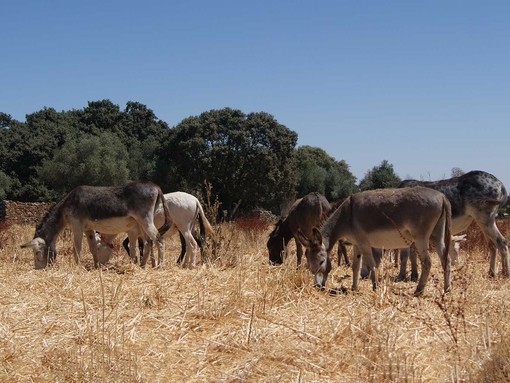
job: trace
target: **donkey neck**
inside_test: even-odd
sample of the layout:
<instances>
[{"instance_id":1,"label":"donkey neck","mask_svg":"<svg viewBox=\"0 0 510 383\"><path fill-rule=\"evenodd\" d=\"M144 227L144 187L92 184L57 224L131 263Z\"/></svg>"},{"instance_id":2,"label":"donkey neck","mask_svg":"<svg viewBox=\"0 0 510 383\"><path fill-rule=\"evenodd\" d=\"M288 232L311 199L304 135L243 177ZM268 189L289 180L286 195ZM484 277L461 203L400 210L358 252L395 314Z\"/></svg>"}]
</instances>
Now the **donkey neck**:
<instances>
[{"instance_id":1,"label":"donkey neck","mask_svg":"<svg viewBox=\"0 0 510 383\"><path fill-rule=\"evenodd\" d=\"M279 234L283 239L286 246L288 243L294 236L293 232L290 226L288 218L282 221L282 222L279 229Z\"/></svg>"},{"instance_id":2,"label":"donkey neck","mask_svg":"<svg viewBox=\"0 0 510 383\"><path fill-rule=\"evenodd\" d=\"M40 222L36 228L34 238L37 237L43 238L48 244L55 242L56 238L60 233L63 229L65 224L63 211L65 206L64 201L60 201L60 202L52 206Z\"/></svg>"},{"instance_id":3,"label":"donkey neck","mask_svg":"<svg viewBox=\"0 0 510 383\"><path fill-rule=\"evenodd\" d=\"M329 252L340 239L344 239L347 234L348 234L350 225L352 208L351 197L348 197L327 219L322 226L320 230L322 237L323 243L327 250Z\"/></svg>"}]
</instances>

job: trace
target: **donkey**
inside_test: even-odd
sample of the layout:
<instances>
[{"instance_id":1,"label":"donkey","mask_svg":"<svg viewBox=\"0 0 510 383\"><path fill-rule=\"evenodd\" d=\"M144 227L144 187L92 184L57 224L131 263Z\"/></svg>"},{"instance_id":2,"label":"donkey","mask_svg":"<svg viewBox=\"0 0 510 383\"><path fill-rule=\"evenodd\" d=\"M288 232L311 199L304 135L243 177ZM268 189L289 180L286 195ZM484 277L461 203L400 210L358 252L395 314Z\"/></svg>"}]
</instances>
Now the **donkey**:
<instances>
[{"instance_id":1,"label":"donkey","mask_svg":"<svg viewBox=\"0 0 510 383\"><path fill-rule=\"evenodd\" d=\"M214 232L212 227L205 214L202 206L196 197L187 193L178 191L164 194L164 206L168 210L170 218L170 227L163 237L166 238L178 231L181 239L181 253L178 259L177 263L183 263L185 255L187 256L184 265L194 266L195 262L195 255L196 251L200 246L201 250L205 244L207 234L212 235ZM164 210L159 204L154 214L154 224L159 227L164 224L165 220ZM198 221L200 229L200 237L196 238L193 236L195 224ZM133 239L128 236L123 242L123 247L127 249ZM107 252L109 247L105 247L103 251ZM106 241L106 245L111 242L112 239ZM140 246L143 253L143 241ZM146 259L142 260L145 265Z\"/></svg>"},{"instance_id":2,"label":"donkey","mask_svg":"<svg viewBox=\"0 0 510 383\"><path fill-rule=\"evenodd\" d=\"M311 235L313 227L321 224L326 218L331 210L331 206L326 197L317 192L312 192L294 202L288 214L285 218L280 218L274 229L270 234L267 242L267 246L269 253L269 262L274 265L283 264L283 259L282 254L291 239L296 237L298 228L307 235ZM297 264L300 266L303 252L303 248L300 242L296 238Z\"/></svg>"},{"instance_id":3,"label":"donkey","mask_svg":"<svg viewBox=\"0 0 510 383\"><path fill-rule=\"evenodd\" d=\"M445 194L451 204L452 210L452 234L457 234L467 229L471 222L475 221L487 240L490 255L489 268L489 277L496 277L496 250L499 250L502 264L502 274L505 278L510 276L508 248L506 240L497 227L496 222L498 211L508 200L508 194L503 183L492 174L482 171L471 171L458 177L437 181L429 181L405 180L400 183L398 187L406 187L419 185L437 190ZM397 278L403 280L406 275L406 268L409 251L401 251L401 258L400 271ZM415 261L411 255L411 261L413 265L412 278L417 278L417 270L415 270Z\"/></svg>"},{"instance_id":4,"label":"donkey","mask_svg":"<svg viewBox=\"0 0 510 383\"><path fill-rule=\"evenodd\" d=\"M96 231L110 235L126 232L133 238L130 254L132 260L136 259L136 244L137 233L142 229L144 237L157 242L159 266L163 265L164 258L162 236L170 227L170 216L167 208L164 204L164 223L158 230L154 224L154 212L158 202L163 203L163 194L159 186L149 182L131 182L123 186L104 187L83 185L75 188L56 204L51 207L36 227L34 239L22 245L21 248L32 248L34 252L34 264L36 269L42 269L56 260L56 239L66 225L71 226L74 242L74 262L79 265L83 234L85 231L94 262L94 266L98 268L97 244L95 236Z\"/></svg>"},{"instance_id":5,"label":"donkey","mask_svg":"<svg viewBox=\"0 0 510 383\"><path fill-rule=\"evenodd\" d=\"M450 261L448 253L450 244L451 205L443 194L430 188L421 187L371 190L354 194L347 198L327 219L320 229L313 227L311 236L297 229L297 238L307 249L305 254L308 260L308 266L314 277L314 284L324 288L331 267L328 253L336 242L341 238L353 244L358 250L353 258L353 280L352 289L357 291L359 278L361 257L370 270L373 289L377 287L376 265L371 248L380 248L393 249L407 247L414 242L419 254L423 271L414 294L419 297L424 291L431 268L431 261L428 249L430 239L439 255L444 273L444 290L448 292L450 283Z\"/></svg>"}]
</instances>

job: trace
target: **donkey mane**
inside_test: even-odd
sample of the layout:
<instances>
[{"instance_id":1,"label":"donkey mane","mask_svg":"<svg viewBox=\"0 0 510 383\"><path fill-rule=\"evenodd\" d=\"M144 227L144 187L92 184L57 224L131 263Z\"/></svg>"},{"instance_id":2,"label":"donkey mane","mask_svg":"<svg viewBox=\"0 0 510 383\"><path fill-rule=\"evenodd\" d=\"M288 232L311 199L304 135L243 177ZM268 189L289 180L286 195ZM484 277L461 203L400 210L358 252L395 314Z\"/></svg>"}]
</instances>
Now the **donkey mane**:
<instances>
[{"instance_id":1,"label":"donkey mane","mask_svg":"<svg viewBox=\"0 0 510 383\"><path fill-rule=\"evenodd\" d=\"M50 206L50 207L38 224L37 224L35 232L35 236L45 238L51 236L55 231L59 231L63 228L62 215L62 207L64 203L65 197L64 199ZM50 230L54 228L56 230Z\"/></svg>"}]
</instances>

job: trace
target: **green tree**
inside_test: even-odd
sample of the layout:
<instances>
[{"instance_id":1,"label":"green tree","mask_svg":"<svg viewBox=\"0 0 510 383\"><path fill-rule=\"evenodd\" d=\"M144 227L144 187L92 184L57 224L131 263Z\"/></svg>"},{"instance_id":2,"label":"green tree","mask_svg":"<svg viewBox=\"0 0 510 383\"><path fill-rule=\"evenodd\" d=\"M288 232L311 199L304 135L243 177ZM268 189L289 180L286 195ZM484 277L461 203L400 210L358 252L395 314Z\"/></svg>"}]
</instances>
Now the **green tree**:
<instances>
[{"instance_id":1,"label":"green tree","mask_svg":"<svg viewBox=\"0 0 510 383\"><path fill-rule=\"evenodd\" d=\"M6 199L9 193L10 189L13 184L13 180L6 174L1 170L0 171L0 200Z\"/></svg>"},{"instance_id":2,"label":"green tree","mask_svg":"<svg viewBox=\"0 0 510 383\"><path fill-rule=\"evenodd\" d=\"M37 168L45 161L52 158L54 151L64 143L72 132L65 120L65 116L51 108L45 108L40 111L26 116L26 123L12 123L8 129L3 129L2 138L4 149L0 149L2 160L2 169L13 181L18 186L10 188L9 198L25 201L36 201L48 198L48 191L37 181Z\"/></svg>"},{"instance_id":3,"label":"green tree","mask_svg":"<svg viewBox=\"0 0 510 383\"><path fill-rule=\"evenodd\" d=\"M39 180L56 193L57 197L69 192L73 188L81 184L96 185L114 185L124 183L129 179L128 160L128 154L126 149L115 134L110 132L103 132L96 136L92 135L80 134L78 138L69 141L56 151L53 158L44 162L38 170Z\"/></svg>"},{"instance_id":4,"label":"green tree","mask_svg":"<svg viewBox=\"0 0 510 383\"><path fill-rule=\"evenodd\" d=\"M157 151L166 135L168 130L168 125L163 121L159 120L151 109L141 103L129 101L126 105L121 122L121 126L123 133L126 138L123 142L127 149L129 154L129 161L128 165L132 179L153 180L155 176L157 157L156 158Z\"/></svg>"},{"instance_id":5,"label":"green tree","mask_svg":"<svg viewBox=\"0 0 510 383\"><path fill-rule=\"evenodd\" d=\"M153 179L156 165L156 153L168 131L168 125L156 117L152 110L140 103L129 101L123 111L118 106L107 100L91 101L84 109L57 112L52 108L44 108L37 112L27 115L25 124L18 122L5 113L0 113L0 168L11 181L11 186L7 191L8 198L24 201L48 200L60 192L62 188L56 193L47 186L54 183L42 182L39 177L42 164L55 162L53 157L65 145L71 146L70 141L74 141L85 136L98 137L107 132L115 134L116 141L111 143L113 152L120 144L128 153L129 179ZM125 178L121 169L121 179ZM83 182L92 178L88 176Z\"/></svg>"},{"instance_id":6,"label":"green tree","mask_svg":"<svg viewBox=\"0 0 510 383\"><path fill-rule=\"evenodd\" d=\"M360 190L368 190L381 188L385 188L396 187L401 181L400 177L394 172L393 165L388 162L387 160L383 160L379 166L376 166L369 170L364 177L360 182L359 187Z\"/></svg>"},{"instance_id":7,"label":"green tree","mask_svg":"<svg viewBox=\"0 0 510 383\"><path fill-rule=\"evenodd\" d=\"M337 161L326 153L323 149L304 145L300 147L296 150L296 167L298 170L298 178L297 195L302 196L314 191L324 194L328 200L333 201L341 199L346 197L356 190L356 179L349 170L349 167L345 161Z\"/></svg>"},{"instance_id":8,"label":"green tree","mask_svg":"<svg viewBox=\"0 0 510 383\"><path fill-rule=\"evenodd\" d=\"M276 121L273 116L266 113L251 113L247 115L238 110L226 108L219 110L212 110L184 120L169 132L167 141L159 155L160 162L158 167L162 185L165 189L194 191L202 189L205 180L209 181L223 208L231 216L239 205L243 210L257 207L276 209L283 200L294 194L296 183L296 173L294 165L294 150L297 140L297 134Z\"/></svg>"}]
</instances>

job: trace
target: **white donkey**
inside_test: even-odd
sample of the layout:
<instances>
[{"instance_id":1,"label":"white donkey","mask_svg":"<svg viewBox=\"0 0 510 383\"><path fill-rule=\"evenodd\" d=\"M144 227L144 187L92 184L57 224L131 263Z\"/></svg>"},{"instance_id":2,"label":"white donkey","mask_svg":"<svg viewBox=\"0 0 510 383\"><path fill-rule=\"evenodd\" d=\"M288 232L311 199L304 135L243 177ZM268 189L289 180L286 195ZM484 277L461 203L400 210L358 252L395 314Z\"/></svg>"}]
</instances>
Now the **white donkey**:
<instances>
[{"instance_id":1,"label":"white donkey","mask_svg":"<svg viewBox=\"0 0 510 383\"><path fill-rule=\"evenodd\" d=\"M449 290L450 280L450 262L449 258L451 209L450 203L442 193L425 187L414 187L412 188L371 190L354 194L347 198L328 218L320 229L314 227L312 237L308 238L298 229L298 238L307 248L305 254L316 285L324 287L331 267L328 253L339 239L343 239L355 245L361 251L353 257L353 290L358 290L361 257L370 270L373 288L377 286L376 264L372 254L372 248L396 249L406 247L414 242L421 260L422 273L414 294L418 296L423 293L430 273L431 261L428 249L430 240L436 249L440 258L444 275L444 291Z\"/></svg>"},{"instance_id":2,"label":"white donkey","mask_svg":"<svg viewBox=\"0 0 510 383\"><path fill-rule=\"evenodd\" d=\"M79 264L83 235L86 234L90 250L94 259L94 266L98 266L96 231L111 235L127 232L133 239L135 244L139 230L152 241L156 241L158 246L159 264L163 264L164 255L161 237L168 229L170 224L170 217L166 204L161 212L161 219L159 231L154 224L154 215L157 204L163 202L163 194L159 186L152 183L132 182L122 186L109 187L91 186L78 186L70 192L60 201L51 207L36 228L34 239L22 245L21 248L34 248L34 264L36 269L44 268L56 260L56 241L58 236L67 224L72 228L74 242L74 261ZM134 244L129 251L132 259L136 259L136 249Z\"/></svg>"},{"instance_id":3,"label":"white donkey","mask_svg":"<svg viewBox=\"0 0 510 383\"><path fill-rule=\"evenodd\" d=\"M193 230L198 220L200 227L200 244L205 244L206 234L212 235L214 231L204 212L203 208L198 199L193 195L183 192L178 191L164 194L164 204L169 213L170 221L170 227L163 237L168 237L178 231L185 241L184 252L181 252L178 262L182 262L185 267L193 267L195 264L196 255L199 245L193 235ZM103 255L102 260L107 261L111 256L112 252L111 243L113 239L111 236L98 236L102 243L100 247ZM158 204L154 214L154 224L158 227L164 224L165 220L164 210L162 205ZM124 242L124 246L138 243L130 235ZM146 264L148 253L144 252L144 257L141 261L142 267ZM138 236L142 236L142 232L134 233Z\"/></svg>"}]
</instances>

